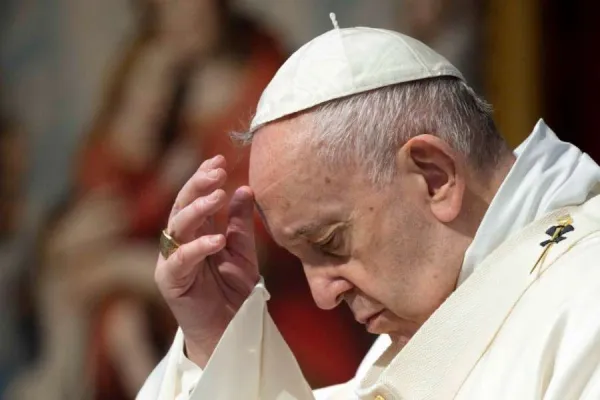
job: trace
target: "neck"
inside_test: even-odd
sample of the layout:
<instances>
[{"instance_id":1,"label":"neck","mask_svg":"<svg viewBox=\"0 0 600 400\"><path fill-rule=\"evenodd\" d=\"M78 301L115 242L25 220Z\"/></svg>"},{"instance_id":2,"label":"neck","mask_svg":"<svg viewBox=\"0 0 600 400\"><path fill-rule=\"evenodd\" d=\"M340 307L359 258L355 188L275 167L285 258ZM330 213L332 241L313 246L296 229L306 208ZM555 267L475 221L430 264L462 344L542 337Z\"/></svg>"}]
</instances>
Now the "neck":
<instances>
[{"instance_id":1,"label":"neck","mask_svg":"<svg viewBox=\"0 0 600 400\"><path fill-rule=\"evenodd\" d=\"M507 176L512 167L516 161L516 157L510 152L488 173L487 173L485 178L479 182L480 190L480 194L486 203L488 207L498 191L501 185Z\"/></svg>"},{"instance_id":2,"label":"neck","mask_svg":"<svg viewBox=\"0 0 600 400\"><path fill-rule=\"evenodd\" d=\"M480 224L492 201L516 160L515 156L510 152L494 167L482 174L478 172L470 179L471 183L467 189L465 197L463 216L468 227L466 230L467 236L472 240L475 235Z\"/></svg>"}]
</instances>

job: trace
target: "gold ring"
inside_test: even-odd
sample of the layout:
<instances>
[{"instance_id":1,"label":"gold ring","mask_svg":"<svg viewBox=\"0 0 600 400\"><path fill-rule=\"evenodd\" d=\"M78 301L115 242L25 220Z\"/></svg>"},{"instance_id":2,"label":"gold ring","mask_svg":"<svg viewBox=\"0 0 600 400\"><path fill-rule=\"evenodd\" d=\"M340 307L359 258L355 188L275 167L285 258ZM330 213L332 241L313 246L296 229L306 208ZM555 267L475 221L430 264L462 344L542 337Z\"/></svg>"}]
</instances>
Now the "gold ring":
<instances>
[{"instance_id":1,"label":"gold ring","mask_svg":"<svg viewBox=\"0 0 600 400\"><path fill-rule=\"evenodd\" d=\"M161 234L159 248L161 254L166 260L180 247L180 245L173 237L169 235L165 229Z\"/></svg>"}]
</instances>

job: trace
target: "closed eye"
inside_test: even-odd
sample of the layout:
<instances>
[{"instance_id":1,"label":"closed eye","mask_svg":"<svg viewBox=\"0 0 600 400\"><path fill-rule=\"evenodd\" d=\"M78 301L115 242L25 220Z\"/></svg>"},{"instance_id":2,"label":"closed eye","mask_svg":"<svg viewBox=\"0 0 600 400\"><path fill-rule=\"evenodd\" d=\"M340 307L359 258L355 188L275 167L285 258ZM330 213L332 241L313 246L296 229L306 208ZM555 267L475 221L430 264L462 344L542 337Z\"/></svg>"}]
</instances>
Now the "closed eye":
<instances>
[{"instance_id":1,"label":"closed eye","mask_svg":"<svg viewBox=\"0 0 600 400\"><path fill-rule=\"evenodd\" d=\"M315 245L318 249L318 251L325 255L336 256L341 256L341 252L342 242L340 235L334 232L322 241L315 243Z\"/></svg>"}]
</instances>

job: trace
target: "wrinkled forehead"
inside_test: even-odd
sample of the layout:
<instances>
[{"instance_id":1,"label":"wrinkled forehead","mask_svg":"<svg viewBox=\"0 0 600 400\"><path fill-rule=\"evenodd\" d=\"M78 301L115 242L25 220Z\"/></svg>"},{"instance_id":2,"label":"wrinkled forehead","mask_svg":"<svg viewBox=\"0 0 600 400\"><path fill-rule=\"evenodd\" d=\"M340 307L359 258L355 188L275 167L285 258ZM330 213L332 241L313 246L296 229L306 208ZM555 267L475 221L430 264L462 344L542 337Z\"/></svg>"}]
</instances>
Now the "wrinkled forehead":
<instances>
[{"instance_id":1,"label":"wrinkled forehead","mask_svg":"<svg viewBox=\"0 0 600 400\"><path fill-rule=\"evenodd\" d=\"M299 225L316 222L327 218L342 208L348 189L348 171L335 171L327 168L306 139L307 132L303 132L292 124L287 122L270 124L262 128L255 136L251 150L249 180L256 197L257 205L273 234L285 234Z\"/></svg>"},{"instance_id":2,"label":"wrinkled forehead","mask_svg":"<svg viewBox=\"0 0 600 400\"><path fill-rule=\"evenodd\" d=\"M251 149L249 176L249 182L259 202L279 198L283 200L291 194L297 194L307 191L313 191L322 172L322 167L317 158L316 151L310 147L307 139L308 133L301 131L297 125L286 121L270 124L260 129L254 137Z\"/></svg>"},{"instance_id":3,"label":"wrinkled forehead","mask_svg":"<svg viewBox=\"0 0 600 400\"><path fill-rule=\"evenodd\" d=\"M297 163L313 156L306 139L307 133L302 132L298 124L287 121L281 121L266 125L258 130L253 139L250 155L249 183L253 190L261 192L264 187L269 186L289 174L302 172L307 166Z\"/></svg>"}]
</instances>

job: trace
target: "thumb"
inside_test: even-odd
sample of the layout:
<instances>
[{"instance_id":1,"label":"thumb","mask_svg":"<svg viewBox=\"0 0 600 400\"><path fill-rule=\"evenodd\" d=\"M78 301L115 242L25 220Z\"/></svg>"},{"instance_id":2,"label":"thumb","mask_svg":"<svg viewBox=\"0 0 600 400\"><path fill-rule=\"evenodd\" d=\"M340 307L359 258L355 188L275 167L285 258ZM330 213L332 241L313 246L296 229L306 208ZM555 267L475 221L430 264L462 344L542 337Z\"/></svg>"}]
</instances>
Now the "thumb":
<instances>
[{"instance_id":1,"label":"thumb","mask_svg":"<svg viewBox=\"0 0 600 400\"><path fill-rule=\"evenodd\" d=\"M228 249L232 252L239 254L252 264L257 266L257 260L254 231L254 195L251 188L247 186L242 186L236 190L231 199L229 209L229 216L226 236Z\"/></svg>"}]
</instances>

